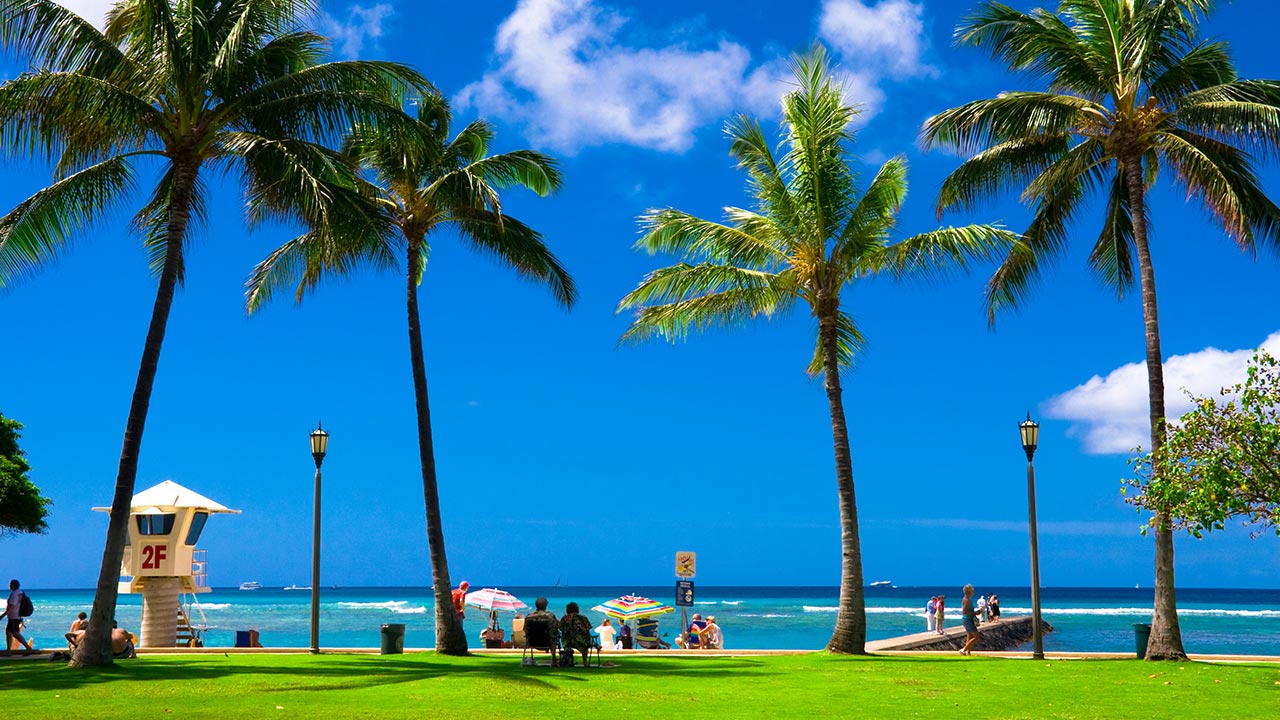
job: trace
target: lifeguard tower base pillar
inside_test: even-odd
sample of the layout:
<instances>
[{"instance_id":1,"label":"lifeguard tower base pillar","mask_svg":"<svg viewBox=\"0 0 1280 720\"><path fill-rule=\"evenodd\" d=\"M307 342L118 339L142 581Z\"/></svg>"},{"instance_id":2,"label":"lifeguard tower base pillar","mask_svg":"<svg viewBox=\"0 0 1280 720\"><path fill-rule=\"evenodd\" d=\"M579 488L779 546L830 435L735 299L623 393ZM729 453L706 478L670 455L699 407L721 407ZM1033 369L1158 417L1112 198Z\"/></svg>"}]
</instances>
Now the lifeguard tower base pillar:
<instances>
[{"instance_id":1,"label":"lifeguard tower base pillar","mask_svg":"<svg viewBox=\"0 0 1280 720\"><path fill-rule=\"evenodd\" d=\"M142 584L143 603L142 608L142 622L139 646L144 648L159 647L174 647L176 643L177 617L180 595L183 589L180 577L146 577Z\"/></svg>"}]
</instances>

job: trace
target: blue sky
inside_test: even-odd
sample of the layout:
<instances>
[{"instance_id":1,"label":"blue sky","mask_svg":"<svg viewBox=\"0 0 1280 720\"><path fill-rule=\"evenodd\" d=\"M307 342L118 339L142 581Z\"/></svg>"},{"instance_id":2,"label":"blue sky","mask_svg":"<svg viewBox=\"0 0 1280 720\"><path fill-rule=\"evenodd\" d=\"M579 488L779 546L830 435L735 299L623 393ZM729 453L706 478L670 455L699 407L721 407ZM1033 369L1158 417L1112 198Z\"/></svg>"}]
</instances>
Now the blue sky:
<instances>
[{"instance_id":1,"label":"blue sky","mask_svg":"<svg viewBox=\"0 0 1280 720\"><path fill-rule=\"evenodd\" d=\"M869 175L887 156L906 154L912 187L899 226L907 233L934 228L933 195L958 158L919 151L915 136L925 117L961 102L1027 86L974 51L952 48L950 34L971 1L631 2L620 0L526 0L482 3L326 3L316 25L335 39L335 55L412 63L454 99L460 122L481 114L498 126L497 150L536 147L561 158L567 187L549 200L511 193L504 208L541 231L580 284L573 311L442 234L435 239L421 298L444 521L452 578L480 585L564 584L649 585L669 582L676 550L698 551L699 584L837 584L839 532L829 421L822 385L803 374L812 348L812 324L802 315L673 345L616 346L628 322L613 309L644 273L671 261L633 252L638 213L669 205L710 217L748 201L720 128L738 110L773 120L786 56L820 38L833 49L862 113L857 148ZM845 300L870 341L869 351L844 381L867 579L909 584L1017 585L1028 581L1025 466L1016 426L1029 410L1044 425L1036 458L1042 582L1051 586L1152 584L1154 548L1119 495L1128 449L1146 436L1141 309L1135 296L1118 303L1085 269L1085 253L1097 231L1095 213L1077 228L1082 236L1019 314L1003 316L990 331L979 306L984 273L930 287L874 281L848 290ZM309 583L312 475L307 436L319 418L333 435L324 468L323 577L325 585L424 584L429 580L401 282L392 274L327 285L298 307L285 299L248 319L242 308L243 278L293 227L246 230L236 189L224 184L188 257L186 282L175 302L146 430L136 489L170 478L244 513L213 518L204 534L213 585ZM21 421L33 479L55 502L48 535L0 538L0 571L33 587L87 587L96 577L107 517L88 508L110 502L127 409L154 291L145 258L121 216L84 235L60 262L33 279L0 291L0 412ZM1274 255L1244 256L1165 182L1154 194L1155 258L1170 402L1181 408L1181 385L1203 393L1235 379L1252 347L1279 347ZM1179 538L1176 575L1180 587L1276 587L1280 543L1234 527L1203 541ZM1222 5L1208 31L1230 40L1243 77L1275 77L1271 10L1262 2ZM0 205L6 211L50 180L49 167L10 158L0 179ZM1001 221L1018 230L1026 215L1010 197L948 222ZM93 20L108 6L100 0L67 4ZM6 57L0 78L23 70ZM1263 177L1276 193L1274 166Z\"/></svg>"}]
</instances>

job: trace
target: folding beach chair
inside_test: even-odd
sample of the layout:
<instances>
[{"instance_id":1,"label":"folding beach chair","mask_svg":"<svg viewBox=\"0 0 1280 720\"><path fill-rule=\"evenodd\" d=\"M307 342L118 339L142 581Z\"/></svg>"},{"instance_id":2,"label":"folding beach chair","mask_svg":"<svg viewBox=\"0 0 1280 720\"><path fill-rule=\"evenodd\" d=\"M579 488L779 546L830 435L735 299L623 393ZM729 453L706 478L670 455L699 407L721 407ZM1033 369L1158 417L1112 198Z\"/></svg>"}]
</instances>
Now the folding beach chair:
<instances>
[{"instance_id":1,"label":"folding beach chair","mask_svg":"<svg viewBox=\"0 0 1280 720\"><path fill-rule=\"evenodd\" d=\"M535 653L544 652L549 654L551 667L556 665L557 644L553 636L551 624L546 618L528 617L524 621L524 633L525 645L522 652L522 665L536 665Z\"/></svg>"}]
</instances>

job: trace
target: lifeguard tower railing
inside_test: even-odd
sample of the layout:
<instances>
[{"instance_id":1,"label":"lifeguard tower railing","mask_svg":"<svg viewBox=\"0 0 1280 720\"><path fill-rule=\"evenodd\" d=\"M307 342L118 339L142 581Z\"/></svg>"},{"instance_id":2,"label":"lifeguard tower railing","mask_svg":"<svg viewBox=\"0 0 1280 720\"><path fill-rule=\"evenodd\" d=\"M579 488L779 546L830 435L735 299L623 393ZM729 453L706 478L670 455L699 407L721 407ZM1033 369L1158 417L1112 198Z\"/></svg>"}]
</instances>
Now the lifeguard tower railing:
<instances>
[{"instance_id":1,"label":"lifeguard tower railing","mask_svg":"<svg viewBox=\"0 0 1280 720\"><path fill-rule=\"evenodd\" d=\"M204 634L208 628L208 623L198 598L198 592L209 592L207 550L196 548L193 552L190 593L184 591L179 600L179 621L177 639L178 646L195 647L204 647ZM194 620L193 611L199 615L199 623Z\"/></svg>"}]
</instances>

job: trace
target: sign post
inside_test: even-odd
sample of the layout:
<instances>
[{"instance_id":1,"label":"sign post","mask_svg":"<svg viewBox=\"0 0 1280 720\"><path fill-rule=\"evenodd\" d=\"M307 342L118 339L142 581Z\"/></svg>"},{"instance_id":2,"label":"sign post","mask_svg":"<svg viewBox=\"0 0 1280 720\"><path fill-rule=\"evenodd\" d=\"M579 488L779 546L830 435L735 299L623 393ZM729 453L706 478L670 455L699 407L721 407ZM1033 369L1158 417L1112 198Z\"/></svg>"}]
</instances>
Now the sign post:
<instances>
[{"instance_id":1,"label":"sign post","mask_svg":"<svg viewBox=\"0 0 1280 720\"><path fill-rule=\"evenodd\" d=\"M687 608L693 606L693 583L691 579L696 575L696 553L691 551L679 551L676 553L675 574L681 580L677 580L677 606L682 607L682 626L680 630L681 646L685 646L684 638L688 628L688 621Z\"/></svg>"}]
</instances>

